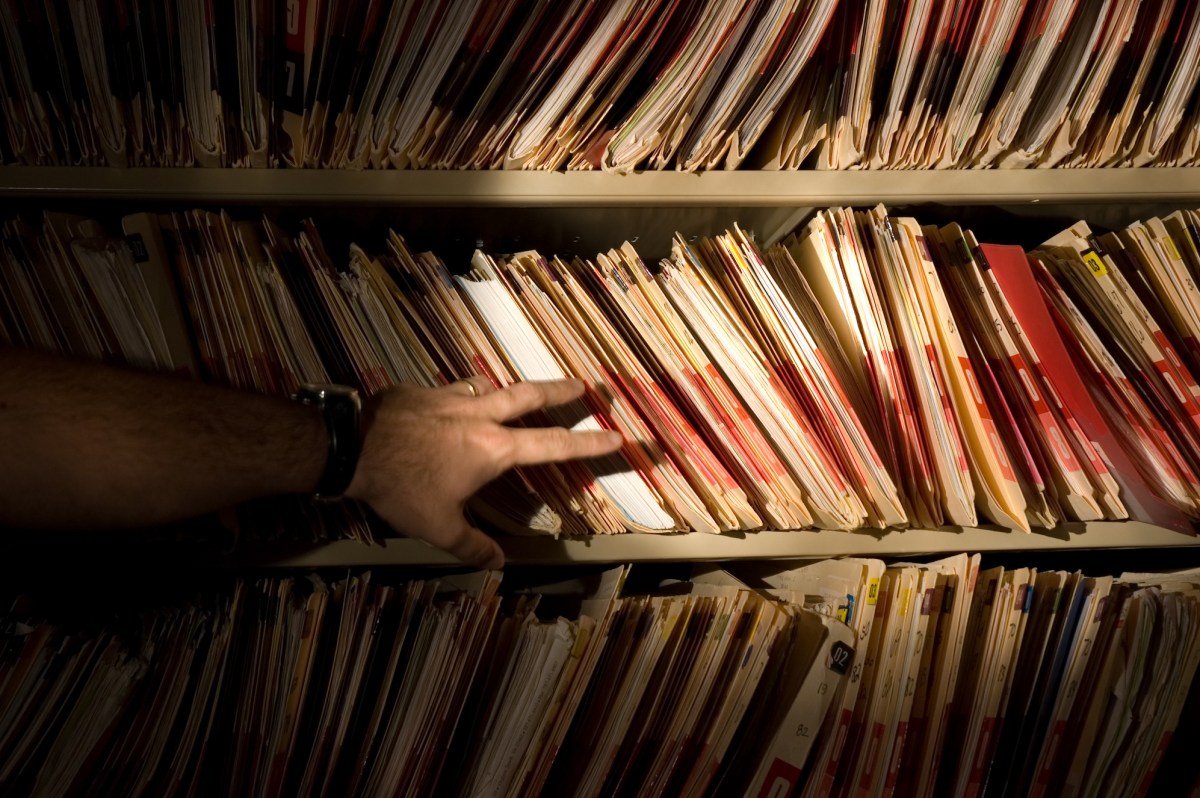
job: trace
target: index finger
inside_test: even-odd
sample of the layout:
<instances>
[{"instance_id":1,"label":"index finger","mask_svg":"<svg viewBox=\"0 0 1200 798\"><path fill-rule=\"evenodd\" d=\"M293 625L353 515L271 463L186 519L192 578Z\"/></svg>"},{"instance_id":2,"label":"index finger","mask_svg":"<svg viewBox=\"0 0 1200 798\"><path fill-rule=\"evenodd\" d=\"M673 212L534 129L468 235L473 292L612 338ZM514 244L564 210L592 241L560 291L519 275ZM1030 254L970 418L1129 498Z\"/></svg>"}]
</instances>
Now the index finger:
<instances>
[{"instance_id":1,"label":"index finger","mask_svg":"<svg viewBox=\"0 0 1200 798\"><path fill-rule=\"evenodd\" d=\"M613 431L571 431L562 427L510 429L512 445L505 468L523 465L531 465L597 457L613 453L620 448L622 441L620 433Z\"/></svg>"},{"instance_id":2,"label":"index finger","mask_svg":"<svg viewBox=\"0 0 1200 798\"><path fill-rule=\"evenodd\" d=\"M572 379L559 380L518 382L503 389L480 396L475 405L491 418L501 424L545 407L564 404L580 397L585 390L582 380Z\"/></svg>"}]
</instances>

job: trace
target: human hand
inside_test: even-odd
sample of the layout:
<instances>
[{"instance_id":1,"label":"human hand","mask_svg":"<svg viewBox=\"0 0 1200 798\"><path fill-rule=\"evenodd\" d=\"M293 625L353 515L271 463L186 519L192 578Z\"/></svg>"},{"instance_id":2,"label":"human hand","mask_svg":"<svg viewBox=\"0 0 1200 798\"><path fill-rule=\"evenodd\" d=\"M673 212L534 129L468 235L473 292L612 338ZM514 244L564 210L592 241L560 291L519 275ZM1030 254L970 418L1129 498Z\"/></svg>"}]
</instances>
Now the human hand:
<instances>
[{"instance_id":1,"label":"human hand","mask_svg":"<svg viewBox=\"0 0 1200 798\"><path fill-rule=\"evenodd\" d=\"M512 467L602 456L617 451L622 441L618 432L572 432L562 427L514 428L503 424L544 407L563 404L581 396L585 387L578 379L520 383L495 391L485 378L477 376L435 389L402 384L373 399L364 409L365 438L356 474L345 495L367 502L381 518L403 533L426 541L467 563L484 568L500 568L505 559L497 542L469 524L463 514L466 501L482 487Z\"/></svg>"}]
</instances>

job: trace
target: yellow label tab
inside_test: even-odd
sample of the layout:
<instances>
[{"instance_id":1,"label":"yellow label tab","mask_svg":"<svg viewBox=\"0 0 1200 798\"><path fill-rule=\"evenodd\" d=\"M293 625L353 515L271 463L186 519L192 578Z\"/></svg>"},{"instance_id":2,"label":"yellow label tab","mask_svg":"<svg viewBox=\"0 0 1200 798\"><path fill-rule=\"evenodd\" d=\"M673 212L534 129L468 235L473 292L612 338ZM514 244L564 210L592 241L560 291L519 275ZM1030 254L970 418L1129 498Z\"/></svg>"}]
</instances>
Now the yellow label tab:
<instances>
[{"instance_id":1,"label":"yellow label tab","mask_svg":"<svg viewBox=\"0 0 1200 798\"><path fill-rule=\"evenodd\" d=\"M722 615L713 627L711 638L718 639L724 635L729 619L729 615Z\"/></svg>"},{"instance_id":2,"label":"yellow label tab","mask_svg":"<svg viewBox=\"0 0 1200 798\"><path fill-rule=\"evenodd\" d=\"M1176 261L1182 260L1181 256L1172 238L1167 236L1162 239L1170 251L1172 259Z\"/></svg>"},{"instance_id":3,"label":"yellow label tab","mask_svg":"<svg viewBox=\"0 0 1200 798\"><path fill-rule=\"evenodd\" d=\"M1090 250L1084 254L1083 259L1095 277L1102 277L1107 274L1107 270L1102 258L1094 251Z\"/></svg>"},{"instance_id":4,"label":"yellow label tab","mask_svg":"<svg viewBox=\"0 0 1200 798\"><path fill-rule=\"evenodd\" d=\"M877 601L879 589L879 579L870 579L867 600L868 605L875 605Z\"/></svg>"},{"instance_id":5,"label":"yellow label tab","mask_svg":"<svg viewBox=\"0 0 1200 798\"><path fill-rule=\"evenodd\" d=\"M579 629L575 639L571 654L572 658L581 658L587 647L588 640L591 638L588 629Z\"/></svg>"}]
</instances>

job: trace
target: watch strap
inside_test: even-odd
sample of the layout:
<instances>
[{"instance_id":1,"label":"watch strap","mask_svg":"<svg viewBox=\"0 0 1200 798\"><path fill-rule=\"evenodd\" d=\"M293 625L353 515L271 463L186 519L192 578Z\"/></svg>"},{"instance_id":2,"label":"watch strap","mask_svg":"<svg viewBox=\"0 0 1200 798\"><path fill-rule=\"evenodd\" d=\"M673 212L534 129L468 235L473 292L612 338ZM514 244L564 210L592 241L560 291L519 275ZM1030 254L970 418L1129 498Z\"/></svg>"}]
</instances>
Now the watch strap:
<instances>
[{"instance_id":1,"label":"watch strap","mask_svg":"<svg viewBox=\"0 0 1200 798\"><path fill-rule=\"evenodd\" d=\"M328 440L328 452L324 470L313 495L315 499L330 499L339 497L345 493L354 477L361 449L361 401L356 390L340 385L305 385L292 397L303 404L316 407L320 410L325 424Z\"/></svg>"}]
</instances>

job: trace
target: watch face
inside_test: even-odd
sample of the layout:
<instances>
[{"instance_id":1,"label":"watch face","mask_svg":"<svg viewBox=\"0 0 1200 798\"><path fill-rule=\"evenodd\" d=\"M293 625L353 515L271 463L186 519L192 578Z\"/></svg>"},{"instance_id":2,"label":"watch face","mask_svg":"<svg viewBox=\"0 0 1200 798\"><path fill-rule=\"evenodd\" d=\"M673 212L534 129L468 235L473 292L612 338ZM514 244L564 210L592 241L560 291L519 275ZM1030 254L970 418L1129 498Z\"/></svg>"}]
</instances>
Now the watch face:
<instances>
[{"instance_id":1,"label":"watch face","mask_svg":"<svg viewBox=\"0 0 1200 798\"><path fill-rule=\"evenodd\" d=\"M336 384L311 384L307 383L300 386L297 393L298 397L304 397L324 401L334 397L343 397L358 400L359 396L357 389L347 386Z\"/></svg>"}]
</instances>

